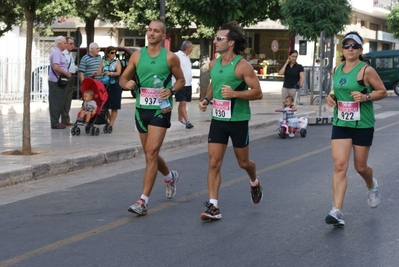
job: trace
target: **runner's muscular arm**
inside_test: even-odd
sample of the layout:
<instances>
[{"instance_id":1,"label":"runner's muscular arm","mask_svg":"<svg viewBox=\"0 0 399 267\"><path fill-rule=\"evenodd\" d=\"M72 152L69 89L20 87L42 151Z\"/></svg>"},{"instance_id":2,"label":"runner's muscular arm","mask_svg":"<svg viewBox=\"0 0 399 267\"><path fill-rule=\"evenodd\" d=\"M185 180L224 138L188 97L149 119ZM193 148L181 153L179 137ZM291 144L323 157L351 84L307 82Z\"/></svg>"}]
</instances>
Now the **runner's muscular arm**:
<instances>
[{"instance_id":1,"label":"runner's muscular arm","mask_svg":"<svg viewBox=\"0 0 399 267\"><path fill-rule=\"evenodd\" d=\"M224 98L239 98L247 100L255 100L262 99L263 95L260 85L259 79L257 77L252 67L248 61L241 59L237 64L235 68L235 73L236 77L243 79L248 86L250 90L242 91L234 91L230 86L226 85L223 86L221 91Z\"/></svg>"},{"instance_id":2,"label":"runner's muscular arm","mask_svg":"<svg viewBox=\"0 0 399 267\"><path fill-rule=\"evenodd\" d=\"M140 51L135 51L131 56L128 65L120 77L119 82L119 84L123 90L131 90L135 88L136 84L136 82L132 79L133 75L135 72L137 63L140 56Z\"/></svg>"}]
</instances>

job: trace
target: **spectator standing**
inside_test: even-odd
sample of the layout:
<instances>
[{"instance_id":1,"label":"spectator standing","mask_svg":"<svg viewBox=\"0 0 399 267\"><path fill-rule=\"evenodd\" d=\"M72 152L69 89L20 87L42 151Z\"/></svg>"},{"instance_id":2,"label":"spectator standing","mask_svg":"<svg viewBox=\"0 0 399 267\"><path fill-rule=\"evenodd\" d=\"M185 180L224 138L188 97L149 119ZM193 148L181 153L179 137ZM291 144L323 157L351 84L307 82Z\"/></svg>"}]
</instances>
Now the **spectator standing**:
<instances>
[{"instance_id":1,"label":"spectator standing","mask_svg":"<svg viewBox=\"0 0 399 267\"><path fill-rule=\"evenodd\" d=\"M136 82L131 78L135 75L137 78L137 90L135 120L146 159L146 166L143 179L143 187L141 196L136 203L129 207L127 211L142 215L147 215L149 197L156 179L158 170L164 175L164 180L166 188L166 196L169 200L174 197L176 193L176 185L180 175L175 171L170 171L164 160L159 154L167 129L170 128L171 111L162 113L157 96L161 99L169 99L172 105L172 97L174 93L183 87L185 83L183 73L180 67L180 61L176 55L161 46L162 41L166 38L166 26L164 22L160 20L156 20L151 22L147 28L146 36L148 40L148 46L132 54L127 67L121 76L120 81L121 87L126 90L133 90L136 86ZM164 82L164 88L160 90L153 87L154 75L155 75ZM172 75L176 78L176 82L173 87L168 87L172 84L169 79ZM148 101L148 96L155 96L155 102Z\"/></svg>"},{"instance_id":2,"label":"spectator standing","mask_svg":"<svg viewBox=\"0 0 399 267\"><path fill-rule=\"evenodd\" d=\"M284 79L282 91L282 102L284 103L285 99L288 95L295 97L296 92L296 88L302 88L305 79L304 70L303 66L297 63L298 52L297 50L293 50L289 52L289 56L286 62L283 67L279 70L278 75L284 75Z\"/></svg>"},{"instance_id":3,"label":"spectator standing","mask_svg":"<svg viewBox=\"0 0 399 267\"><path fill-rule=\"evenodd\" d=\"M79 78L80 82L82 82L84 78L88 77L93 78L97 80L101 80L103 76L100 76L96 75L98 69L101 62L101 57L99 54L100 49L97 43L94 42L89 44L89 53L83 56L80 62L79 63Z\"/></svg>"},{"instance_id":4,"label":"spectator standing","mask_svg":"<svg viewBox=\"0 0 399 267\"><path fill-rule=\"evenodd\" d=\"M110 130L112 131L115 120L117 116L118 110L121 109L121 104L122 90L119 84L119 77L121 74L122 68L121 63L116 57L117 49L112 46L108 46L105 51L105 58L101 61L97 71L94 75L101 75L102 77L101 81L107 89L108 95L108 101L103 107L111 110L109 121Z\"/></svg>"},{"instance_id":5,"label":"spectator standing","mask_svg":"<svg viewBox=\"0 0 399 267\"><path fill-rule=\"evenodd\" d=\"M185 86L180 90L176 93L175 98L176 102L179 102L178 109L178 120L183 124L184 124L187 129L190 129L194 127L190 122L188 118L186 102L191 102L192 96L192 78L191 61L189 57L193 49L193 44L189 41L183 41L181 48L178 52L174 53L179 57L181 67L184 75L185 81Z\"/></svg>"},{"instance_id":6,"label":"spectator standing","mask_svg":"<svg viewBox=\"0 0 399 267\"><path fill-rule=\"evenodd\" d=\"M240 167L246 171L249 177L251 192L251 198L254 205L260 203L263 197L262 187L256 173L256 165L249 157L249 122L251 115L249 101L252 100L262 99L263 96L259 81L251 65L240 55L245 51L246 45L246 40L243 34L242 29L234 20L223 25L219 31L213 42L216 52L220 53L220 57L210 62L209 66L210 70L211 82L206 93L206 97L200 100L199 107L201 111L205 111L209 103L211 98L213 98L212 112L212 119L209 131L208 140L208 147L209 163L207 180L208 184L209 198L209 202L205 202L206 211L200 214L201 220L206 221L221 219L222 217L218 204L219 189L221 184L221 167L229 138L231 138L236 158Z\"/></svg>"},{"instance_id":7,"label":"spectator standing","mask_svg":"<svg viewBox=\"0 0 399 267\"><path fill-rule=\"evenodd\" d=\"M65 56L66 63L68 67L68 71L71 75L71 77L68 81L68 83L65 89L63 103L61 113L61 123L67 126L72 126L75 124L71 122L69 113L70 111L73 94L74 89L77 87L76 80L76 68L73 56L72 56L71 52L74 47L74 38L72 37L66 37L67 46L63 53Z\"/></svg>"},{"instance_id":8,"label":"spectator standing","mask_svg":"<svg viewBox=\"0 0 399 267\"><path fill-rule=\"evenodd\" d=\"M50 69L48 78L49 90L49 108L51 128L54 129L64 129L67 127L63 124L59 122L60 118L64 95L66 88L64 87L60 87L57 82L60 75L64 75L66 77L70 79L72 75L69 73L65 58L65 55L61 52L66 49L67 45L66 39L62 36L58 36L55 40L55 46L53 50L50 55Z\"/></svg>"},{"instance_id":9,"label":"spectator standing","mask_svg":"<svg viewBox=\"0 0 399 267\"><path fill-rule=\"evenodd\" d=\"M373 139L375 119L374 113L373 102L385 98L387 95L386 89L376 71L365 63L362 56L363 48L362 49L363 41L360 35L356 32L349 32L345 36L342 42L342 50L343 54L341 58L342 64L333 70L333 89L327 97L327 103L330 107L334 107L332 127L331 144L332 156L334 163L334 170L332 179L333 206L325 218L325 222L334 226L339 227L345 226L344 216L342 211L344 199L347 187L347 172L352 149L353 153L354 168L364 181L366 186L367 198L368 205L372 208L376 208L380 202L380 198L377 181L374 177L373 170L368 164L368 158Z\"/></svg>"}]
</instances>

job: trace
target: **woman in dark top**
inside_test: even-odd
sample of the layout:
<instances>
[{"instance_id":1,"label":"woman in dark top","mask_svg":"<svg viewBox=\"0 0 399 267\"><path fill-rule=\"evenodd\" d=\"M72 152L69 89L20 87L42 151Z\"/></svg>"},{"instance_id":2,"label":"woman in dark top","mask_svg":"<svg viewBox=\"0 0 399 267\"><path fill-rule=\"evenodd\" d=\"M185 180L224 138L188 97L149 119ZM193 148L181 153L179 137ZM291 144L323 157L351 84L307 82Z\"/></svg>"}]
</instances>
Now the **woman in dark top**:
<instances>
[{"instance_id":1,"label":"woman in dark top","mask_svg":"<svg viewBox=\"0 0 399 267\"><path fill-rule=\"evenodd\" d=\"M284 81L282 91L282 103L284 103L286 97L289 96L295 97L296 87L301 88L303 85L305 76L304 74L304 70L303 66L297 63L298 52L297 50L293 50L289 52L289 56L286 63L284 65L278 72L279 75L284 75Z\"/></svg>"}]
</instances>

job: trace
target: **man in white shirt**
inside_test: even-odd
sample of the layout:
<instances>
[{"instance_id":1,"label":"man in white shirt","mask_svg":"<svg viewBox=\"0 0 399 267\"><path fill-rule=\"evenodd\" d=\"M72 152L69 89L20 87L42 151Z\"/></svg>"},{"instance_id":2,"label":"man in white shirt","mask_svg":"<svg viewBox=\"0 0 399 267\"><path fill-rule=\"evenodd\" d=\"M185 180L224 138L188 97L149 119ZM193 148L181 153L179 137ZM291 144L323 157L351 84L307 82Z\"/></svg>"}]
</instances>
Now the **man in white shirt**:
<instances>
[{"instance_id":1,"label":"man in white shirt","mask_svg":"<svg viewBox=\"0 0 399 267\"><path fill-rule=\"evenodd\" d=\"M183 72L185 80L185 86L180 90L176 92L175 98L176 102L179 102L178 109L178 120L188 129L195 127L189 122L186 107L186 103L191 102L192 94L192 76L191 67L192 65L189 56L193 49L193 44L189 41L183 41L181 46L181 50L175 53L179 57L180 63L181 68Z\"/></svg>"},{"instance_id":2,"label":"man in white shirt","mask_svg":"<svg viewBox=\"0 0 399 267\"><path fill-rule=\"evenodd\" d=\"M76 78L76 68L75 64L74 59L72 56L71 52L74 47L74 38L72 37L66 37L67 45L66 49L62 52L65 56L65 60L68 67L68 72L71 73L71 78L69 79L68 84L65 88L64 96L61 109L61 123L67 126L71 126L74 125L70 120L69 112L70 112L71 105L73 94L73 92L77 85L75 80Z\"/></svg>"}]
</instances>

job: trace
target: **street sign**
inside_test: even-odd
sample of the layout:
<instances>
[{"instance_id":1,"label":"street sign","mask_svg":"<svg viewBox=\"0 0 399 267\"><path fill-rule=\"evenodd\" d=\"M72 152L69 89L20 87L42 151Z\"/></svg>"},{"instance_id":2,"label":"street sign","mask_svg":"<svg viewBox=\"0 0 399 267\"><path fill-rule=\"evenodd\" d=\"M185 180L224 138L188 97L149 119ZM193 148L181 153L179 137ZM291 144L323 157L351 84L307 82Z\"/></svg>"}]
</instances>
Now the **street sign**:
<instances>
[{"instance_id":1,"label":"street sign","mask_svg":"<svg viewBox=\"0 0 399 267\"><path fill-rule=\"evenodd\" d=\"M277 40L273 40L271 44L271 49L273 53L274 51L274 53L278 51L279 47L278 41Z\"/></svg>"}]
</instances>

